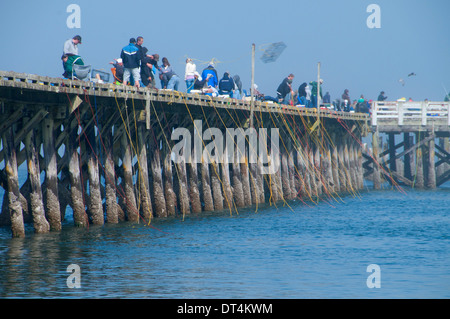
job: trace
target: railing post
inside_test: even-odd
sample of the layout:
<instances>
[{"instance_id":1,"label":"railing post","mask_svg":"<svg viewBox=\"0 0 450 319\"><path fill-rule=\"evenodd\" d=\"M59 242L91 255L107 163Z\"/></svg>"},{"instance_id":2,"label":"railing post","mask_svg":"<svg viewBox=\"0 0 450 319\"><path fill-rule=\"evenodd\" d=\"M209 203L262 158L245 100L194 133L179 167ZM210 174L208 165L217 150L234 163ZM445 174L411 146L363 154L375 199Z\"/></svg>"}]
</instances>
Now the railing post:
<instances>
[{"instance_id":1,"label":"railing post","mask_svg":"<svg viewBox=\"0 0 450 319\"><path fill-rule=\"evenodd\" d=\"M421 104L422 116L421 121L423 126L426 126L427 120L427 114L428 106L428 102L422 102Z\"/></svg>"},{"instance_id":2,"label":"railing post","mask_svg":"<svg viewBox=\"0 0 450 319\"><path fill-rule=\"evenodd\" d=\"M450 102L447 102L447 123L450 127Z\"/></svg>"},{"instance_id":3,"label":"railing post","mask_svg":"<svg viewBox=\"0 0 450 319\"><path fill-rule=\"evenodd\" d=\"M372 102L372 124L373 126L377 126L377 117L378 107L378 103L376 102Z\"/></svg>"},{"instance_id":4,"label":"railing post","mask_svg":"<svg viewBox=\"0 0 450 319\"><path fill-rule=\"evenodd\" d=\"M397 106L398 110L398 125L401 126L403 125L404 113L404 102L398 102Z\"/></svg>"}]
</instances>

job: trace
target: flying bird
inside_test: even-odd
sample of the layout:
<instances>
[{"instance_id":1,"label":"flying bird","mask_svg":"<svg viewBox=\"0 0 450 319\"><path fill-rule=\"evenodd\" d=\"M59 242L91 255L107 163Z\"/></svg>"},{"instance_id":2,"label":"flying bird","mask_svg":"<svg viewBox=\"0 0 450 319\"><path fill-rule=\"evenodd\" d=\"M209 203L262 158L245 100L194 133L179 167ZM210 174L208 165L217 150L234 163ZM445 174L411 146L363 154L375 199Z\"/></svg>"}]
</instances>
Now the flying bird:
<instances>
[{"instance_id":1,"label":"flying bird","mask_svg":"<svg viewBox=\"0 0 450 319\"><path fill-rule=\"evenodd\" d=\"M409 74L408 73L408 77L417 75L413 72Z\"/></svg>"}]
</instances>

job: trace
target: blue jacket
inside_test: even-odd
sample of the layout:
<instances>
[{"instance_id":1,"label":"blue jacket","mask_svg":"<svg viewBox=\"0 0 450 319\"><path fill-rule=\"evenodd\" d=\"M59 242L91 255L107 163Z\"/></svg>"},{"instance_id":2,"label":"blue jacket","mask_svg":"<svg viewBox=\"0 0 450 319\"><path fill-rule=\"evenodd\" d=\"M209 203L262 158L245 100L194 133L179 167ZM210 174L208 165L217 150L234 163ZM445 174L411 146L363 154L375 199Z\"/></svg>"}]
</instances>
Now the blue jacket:
<instances>
[{"instance_id":1,"label":"blue jacket","mask_svg":"<svg viewBox=\"0 0 450 319\"><path fill-rule=\"evenodd\" d=\"M124 68L138 68L140 65L140 58L138 53L138 49L134 44L130 43L122 49L120 57L122 58L123 62Z\"/></svg>"},{"instance_id":2,"label":"blue jacket","mask_svg":"<svg viewBox=\"0 0 450 319\"><path fill-rule=\"evenodd\" d=\"M202 75L201 74L202 79L206 79L208 74L211 74L214 75L210 77L207 83L208 85L213 87L217 87L218 83L218 79L217 72L212 66L209 66L203 70Z\"/></svg>"}]
</instances>

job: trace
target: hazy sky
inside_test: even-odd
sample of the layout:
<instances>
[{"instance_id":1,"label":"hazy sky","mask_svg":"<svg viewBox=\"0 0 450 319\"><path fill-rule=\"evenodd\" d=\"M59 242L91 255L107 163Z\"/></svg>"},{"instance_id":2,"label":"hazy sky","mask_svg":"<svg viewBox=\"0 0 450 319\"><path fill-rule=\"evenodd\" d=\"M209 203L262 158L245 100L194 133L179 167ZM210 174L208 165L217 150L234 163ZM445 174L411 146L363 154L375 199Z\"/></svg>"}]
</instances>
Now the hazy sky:
<instances>
[{"instance_id":1,"label":"hazy sky","mask_svg":"<svg viewBox=\"0 0 450 319\"><path fill-rule=\"evenodd\" d=\"M178 75L183 77L186 57L195 59L199 71L206 67L205 62L214 58L221 62L216 66L220 78L225 71L240 75L245 89L250 87L251 73L251 44L256 43L255 81L263 93L274 96L278 85L290 73L295 73L294 86L317 79L317 63L321 61L321 76L324 80L324 91L329 91L333 99L340 97L344 89L349 89L351 98L356 100L361 94L370 99L376 99L382 89L390 100L400 98L443 100L446 89L450 91L450 0L311 0L307 1L295 0L229 0L225 1L203 0L141 1L59 0L47 1L1 0L0 9L0 70L12 71L59 77L63 72L60 58L64 41L79 33L84 41L78 49L86 64L91 64L94 68L109 71L109 61L119 56L122 47L126 45L130 37L144 36L144 45L152 52L168 58ZM265 44L282 41L288 46L276 62L264 64L260 59ZM81 28L69 28L67 24L67 8L71 3L80 6ZM377 4L380 9L380 28L368 28L367 19L374 12L366 12L369 4ZM406 81L404 86L398 81L402 78ZM183 82L181 89L186 90ZM413 72L417 75L408 77Z\"/></svg>"}]
</instances>

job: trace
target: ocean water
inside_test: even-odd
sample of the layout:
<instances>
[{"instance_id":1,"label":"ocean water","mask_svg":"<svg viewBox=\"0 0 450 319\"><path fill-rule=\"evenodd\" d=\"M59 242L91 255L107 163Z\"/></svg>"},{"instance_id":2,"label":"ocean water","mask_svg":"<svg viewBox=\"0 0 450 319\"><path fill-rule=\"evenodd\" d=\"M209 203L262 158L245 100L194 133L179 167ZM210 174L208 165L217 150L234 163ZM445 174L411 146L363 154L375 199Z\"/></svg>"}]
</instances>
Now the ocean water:
<instances>
[{"instance_id":1,"label":"ocean water","mask_svg":"<svg viewBox=\"0 0 450 319\"><path fill-rule=\"evenodd\" d=\"M276 299L345 298L450 298L450 185L431 191L423 191L407 189L403 192L393 189L375 191L368 188L357 196L346 196L331 203L324 201L315 204L298 201L242 209L237 213L226 211L155 220L150 225L126 223L77 229L73 227L69 215L62 232L37 235L28 228L26 238L12 239L9 229L0 227L0 298L184 298L188 299L229 298L272 298ZM79 288L69 288L68 278L74 274L67 267L74 264L79 266ZM380 267L375 272L367 267L374 264ZM368 283L378 283L376 288Z\"/></svg>"}]
</instances>

